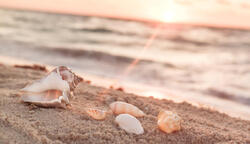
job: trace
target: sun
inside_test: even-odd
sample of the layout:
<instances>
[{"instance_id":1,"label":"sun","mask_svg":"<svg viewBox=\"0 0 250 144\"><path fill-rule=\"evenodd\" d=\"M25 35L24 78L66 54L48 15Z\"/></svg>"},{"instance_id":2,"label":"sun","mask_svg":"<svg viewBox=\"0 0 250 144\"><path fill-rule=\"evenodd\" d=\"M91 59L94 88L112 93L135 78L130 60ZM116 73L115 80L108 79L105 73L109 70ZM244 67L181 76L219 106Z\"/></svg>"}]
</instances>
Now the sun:
<instances>
[{"instance_id":1,"label":"sun","mask_svg":"<svg viewBox=\"0 0 250 144\"><path fill-rule=\"evenodd\" d=\"M185 6L177 4L174 0L166 0L165 6L163 10L162 10L160 14L161 18L161 20L165 22L176 23L176 22L178 23L183 21L189 18L188 17L189 12Z\"/></svg>"},{"instance_id":2,"label":"sun","mask_svg":"<svg viewBox=\"0 0 250 144\"><path fill-rule=\"evenodd\" d=\"M164 15L163 17L163 21L166 22L176 22L175 15L175 13L171 11L167 11Z\"/></svg>"}]
</instances>

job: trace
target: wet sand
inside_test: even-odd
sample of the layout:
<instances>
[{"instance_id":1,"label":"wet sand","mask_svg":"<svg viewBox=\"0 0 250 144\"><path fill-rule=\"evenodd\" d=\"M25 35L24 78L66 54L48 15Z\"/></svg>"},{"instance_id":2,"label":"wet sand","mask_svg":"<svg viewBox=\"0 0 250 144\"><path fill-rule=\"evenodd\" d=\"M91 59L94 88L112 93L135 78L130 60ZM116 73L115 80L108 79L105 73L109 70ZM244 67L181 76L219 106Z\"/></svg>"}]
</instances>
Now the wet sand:
<instances>
[{"instance_id":1,"label":"wet sand","mask_svg":"<svg viewBox=\"0 0 250 144\"><path fill-rule=\"evenodd\" d=\"M242 143L250 143L250 121L229 117L228 115L204 108L197 108L185 102L178 104L168 100L159 100L151 97L147 98L126 93L118 90L110 89L106 89L88 84L88 82L84 82L79 84L75 91L75 97L71 100L72 106L66 109L54 108L42 108L27 104L21 102L17 91L22 88L27 84L42 77L46 74L44 71L7 66L1 65L0 70L0 143L89 143L209 143L233 143L237 142ZM108 109L108 105L112 102L117 100L127 102L135 105L148 114L142 118L138 118L144 128L144 134L140 135L129 134L119 128L114 121L115 116L110 114L105 120L101 121L92 120L84 111L84 107L100 107L104 109ZM158 129L156 124L157 120L157 114L162 109L170 110L176 112L183 118L182 126L182 130L171 134L165 134Z\"/></svg>"}]
</instances>

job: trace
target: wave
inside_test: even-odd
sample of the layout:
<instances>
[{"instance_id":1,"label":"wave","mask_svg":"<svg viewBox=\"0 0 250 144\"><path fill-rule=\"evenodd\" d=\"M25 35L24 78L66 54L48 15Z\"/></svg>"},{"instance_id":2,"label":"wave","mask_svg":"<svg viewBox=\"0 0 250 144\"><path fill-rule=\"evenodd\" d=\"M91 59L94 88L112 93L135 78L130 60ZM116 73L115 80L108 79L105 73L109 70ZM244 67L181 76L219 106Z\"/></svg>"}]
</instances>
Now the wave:
<instances>
[{"instance_id":1,"label":"wave","mask_svg":"<svg viewBox=\"0 0 250 144\"><path fill-rule=\"evenodd\" d=\"M250 98L238 95L235 95L235 94L224 91L214 88L210 88L206 90L205 93L207 94L211 94L209 95L224 99L234 101L245 105L250 106Z\"/></svg>"},{"instance_id":2,"label":"wave","mask_svg":"<svg viewBox=\"0 0 250 144\"><path fill-rule=\"evenodd\" d=\"M49 53L53 55L59 55L62 57L78 58L87 59L91 59L100 61L105 63L123 65L123 64L128 65L132 63L135 59L131 57L119 56L110 54L103 52L94 51L90 50L74 49L59 47L48 48L40 47L41 48L36 48L36 50L46 52L44 53ZM157 63L169 68L177 68L177 66L173 65L174 64L163 62L165 63L157 62L152 60L140 59L138 63L139 64L148 64Z\"/></svg>"}]
</instances>

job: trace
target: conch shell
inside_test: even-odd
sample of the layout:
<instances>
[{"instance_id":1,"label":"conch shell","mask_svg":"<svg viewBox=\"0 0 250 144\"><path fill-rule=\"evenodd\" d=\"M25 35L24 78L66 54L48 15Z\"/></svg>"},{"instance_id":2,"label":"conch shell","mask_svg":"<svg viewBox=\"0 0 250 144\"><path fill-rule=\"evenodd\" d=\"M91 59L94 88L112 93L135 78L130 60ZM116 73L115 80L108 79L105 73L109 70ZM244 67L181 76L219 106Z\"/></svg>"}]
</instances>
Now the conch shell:
<instances>
[{"instance_id":1,"label":"conch shell","mask_svg":"<svg viewBox=\"0 0 250 144\"><path fill-rule=\"evenodd\" d=\"M176 113L169 111L167 111L163 110L159 112L158 117L158 122L157 122L159 129L160 129L165 132L167 133L171 133L175 131L177 131L181 129L181 119Z\"/></svg>"},{"instance_id":2,"label":"conch shell","mask_svg":"<svg viewBox=\"0 0 250 144\"><path fill-rule=\"evenodd\" d=\"M143 117L145 115L143 111L140 110L140 109L133 105L125 102L117 101L115 102L114 102L110 104L110 108L114 114L124 114L124 113L132 115L136 117Z\"/></svg>"},{"instance_id":3,"label":"conch shell","mask_svg":"<svg viewBox=\"0 0 250 144\"><path fill-rule=\"evenodd\" d=\"M86 113L93 118L97 120L101 120L105 119L107 112L104 110L103 110L96 108L85 108Z\"/></svg>"},{"instance_id":4,"label":"conch shell","mask_svg":"<svg viewBox=\"0 0 250 144\"><path fill-rule=\"evenodd\" d=\"M137 120L134 116L127 114L122 114L118 115L115 119L115 122L118 123L119 127L126 131L128 133L133 133L138 135L139 134L143 134L144 132L144 130L139 120Z\"/></svg>"},{"instance_id":5,"label":"conch shell","mask_svg":"<svg viewBox=\"0 0 250 144\"><path fill-rule=\"evenodd\" d=\"M64 66L59 66L46 75L45 77L21 89L21 97L22 101L35 104L36 105L46 107L64 107L63 102L66 104L70 104L69 101L69 97L77 85L77 84L83 80L82 78L76 75L68 68Z\"/></svg>"}]
</instances>

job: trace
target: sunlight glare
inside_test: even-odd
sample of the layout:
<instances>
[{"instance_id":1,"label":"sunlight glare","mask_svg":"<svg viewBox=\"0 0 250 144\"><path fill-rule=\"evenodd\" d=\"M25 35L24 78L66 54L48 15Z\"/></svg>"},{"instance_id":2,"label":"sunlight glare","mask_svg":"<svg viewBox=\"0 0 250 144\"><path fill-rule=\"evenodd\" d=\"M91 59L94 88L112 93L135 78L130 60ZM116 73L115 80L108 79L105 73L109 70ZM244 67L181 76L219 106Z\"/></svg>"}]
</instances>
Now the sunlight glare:
<instances>
[{"instance_id":1,"label":"sunlight glare","mask_svg":"<svg viewBox=\"0 0 250 144\"><path fill-rule=\"evenodd\" d=\"M166 99L167 97L162 93L158 91L145 91L142 95L149 97L149 96L153 96L154 98L161 99Z\"/></svg>"},{"instance_id":2,"label":"sunlight glare","mask_svg":"<svg viewBox=\"0 0 250 144\"><path fill-rule=\"evenodd\" d=\"M164 15L164 19L163 17L164 22L175 22L175 14L171 11L167 11Z\"/></svg>"}]
</instances>

